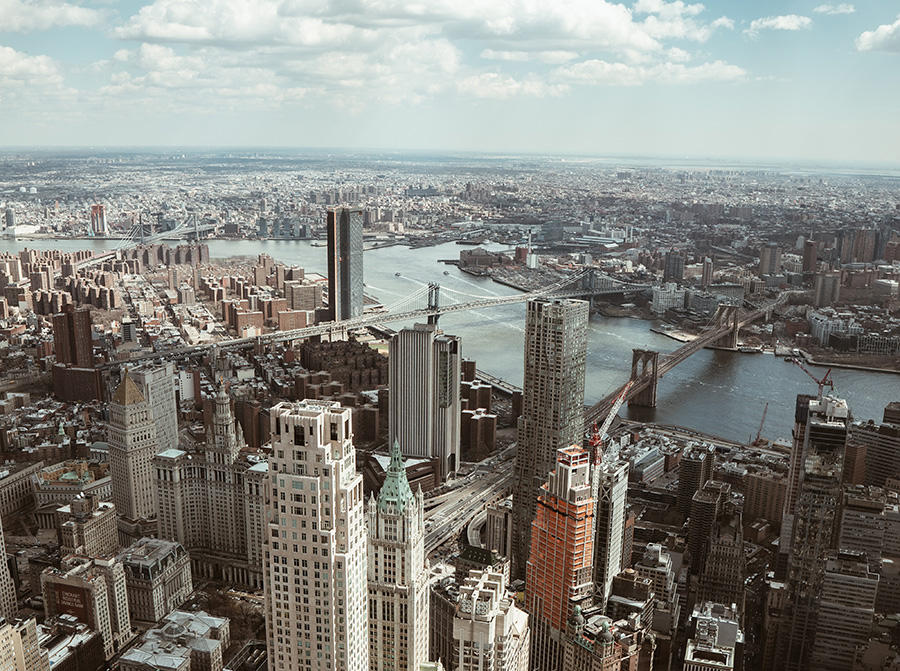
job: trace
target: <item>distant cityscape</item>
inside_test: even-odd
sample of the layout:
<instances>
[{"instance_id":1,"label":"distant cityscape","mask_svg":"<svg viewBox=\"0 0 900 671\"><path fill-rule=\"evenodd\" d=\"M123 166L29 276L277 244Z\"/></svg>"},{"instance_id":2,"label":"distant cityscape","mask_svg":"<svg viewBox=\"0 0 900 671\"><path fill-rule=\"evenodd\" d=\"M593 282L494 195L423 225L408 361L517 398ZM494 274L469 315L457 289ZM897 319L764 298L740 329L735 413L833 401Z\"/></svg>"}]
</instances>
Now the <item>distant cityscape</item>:
<instances>
[{"instance_id":1,"label":"distant cityscape","mask_svg":"<svg viewBox=\"0 0 900 671\"><path fill-rule=\"evenodd\" d=\"M251 152L141 153L6 153L0 163L0 533L0 669L14 671L651 671L883 671L900 667L900 184L894 175L871 172L510 157Z\"/></svg>"}]
</instances>

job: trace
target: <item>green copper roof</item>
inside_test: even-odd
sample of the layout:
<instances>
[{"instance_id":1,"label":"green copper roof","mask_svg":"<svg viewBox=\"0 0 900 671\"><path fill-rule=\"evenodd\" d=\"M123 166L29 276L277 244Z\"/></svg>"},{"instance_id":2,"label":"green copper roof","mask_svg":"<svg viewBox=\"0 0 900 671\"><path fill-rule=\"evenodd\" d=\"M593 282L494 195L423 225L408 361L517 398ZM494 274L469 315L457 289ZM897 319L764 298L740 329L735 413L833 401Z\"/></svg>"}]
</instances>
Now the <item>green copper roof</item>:
<instances>
[{"instance_id":1,"label":"green copper roof","mask_svg":"<svg viewBox=\"0 0 900 671\"><path fill-rule=\"evenodd\" d=\"M399 442L395 440L391 452L391 460L386 473L385 479L378 496L378 507L380 511L385 511L390 503L395 504L398 513L404 512L408 503L413 499L413 493L407 479Z\"/></svg>"}]
</instances>

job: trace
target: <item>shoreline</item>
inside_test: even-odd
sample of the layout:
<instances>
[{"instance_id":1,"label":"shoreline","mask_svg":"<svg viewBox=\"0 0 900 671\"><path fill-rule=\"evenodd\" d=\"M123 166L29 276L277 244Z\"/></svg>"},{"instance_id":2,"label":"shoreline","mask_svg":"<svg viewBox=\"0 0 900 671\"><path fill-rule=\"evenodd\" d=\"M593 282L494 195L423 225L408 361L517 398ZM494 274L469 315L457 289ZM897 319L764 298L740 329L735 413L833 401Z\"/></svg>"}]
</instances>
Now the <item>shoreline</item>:
<instances>
[{"instance_id":1,"label":"shoreline","mask_svg":"<svg viewBox=\"0 0 900 671\"><path fill-rule=\"evenodd\" d=\"M900 375L900 370L887 368L882 368L867 366L860 364L856 364L836 362L826 362L815 359L809 353L804 350L800 350L801 354L808 365L823 367L847 369L854 370L859 370L867 372L889 374Z\"/></svg>"}]
</instances>

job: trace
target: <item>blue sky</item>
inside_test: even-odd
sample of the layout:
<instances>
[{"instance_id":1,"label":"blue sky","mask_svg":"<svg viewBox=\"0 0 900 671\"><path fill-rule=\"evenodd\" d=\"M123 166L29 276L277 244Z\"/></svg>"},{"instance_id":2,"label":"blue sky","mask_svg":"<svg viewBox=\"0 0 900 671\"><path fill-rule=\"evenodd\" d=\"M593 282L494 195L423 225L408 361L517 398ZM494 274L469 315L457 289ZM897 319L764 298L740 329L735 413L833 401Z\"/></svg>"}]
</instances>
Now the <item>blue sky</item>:
<instances>
[{"instance_id":1,"label":"blue sky","mask_svg":"<svg viewBox=\"0 0 900 671\"><path fill-rule=\"evenodd\" d=\"M860 3L727 0L703 3L662 0L337 0L162 0L126 1L0 0L0 146L115 146L120 145L323 146L480 151L771 158L870 163L900 162L900 1L882 0Z\"/></svg>"}]
</instances>

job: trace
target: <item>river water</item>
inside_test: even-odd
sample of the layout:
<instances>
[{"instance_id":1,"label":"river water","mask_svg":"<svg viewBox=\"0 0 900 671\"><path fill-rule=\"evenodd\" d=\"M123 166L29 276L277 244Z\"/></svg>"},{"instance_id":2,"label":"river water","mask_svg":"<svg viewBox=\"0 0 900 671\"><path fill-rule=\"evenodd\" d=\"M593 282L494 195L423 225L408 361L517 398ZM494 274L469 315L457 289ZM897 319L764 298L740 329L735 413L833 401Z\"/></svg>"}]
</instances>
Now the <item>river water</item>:
<instances>
[{"instance_id":1,"label":"river water","mask_svg":"<svg viewBox=\"0 0 900 671\"><path fill-rule=\"evenodd\" d=\"M765 404L769 402L763 437L789 437L793 418L794 398L799 393L815 393L816 385L802 370L768 354L744 354L702 349L675 368L659 383L657 409L624 408L621 413L634 419L684 426L742 442L756 434ZM517 291L487 279L473 277L438 260L458 257L461 246L452 243L413 250L399 245L365 252L365 291L390 306L434 280L449 289L474 296L510 295ZM440 325L446 332L461 336L464 356L476 359L479 368L518 385L522 384L524 303L441 316ZM666 353L682 344L650 331L651 322L627 318L609 318L597 315L591 319L586 371L585 403L593 403L626 381L629 374L632 348L651 349ZM849 401L855 419L881 419L884 405L900 398L900 375L836 369L832 373L836 393ZM303 240L243 241L209 240L210 257L250 256L265 253L282 262L325 274L326 250ZM87 240L0 240L0 251L16 252L24 248L74 250L88 248L102 250L116 247L117 241ZM819 377L826 369L812 368Z\"/></svg>"}]
</instances>

